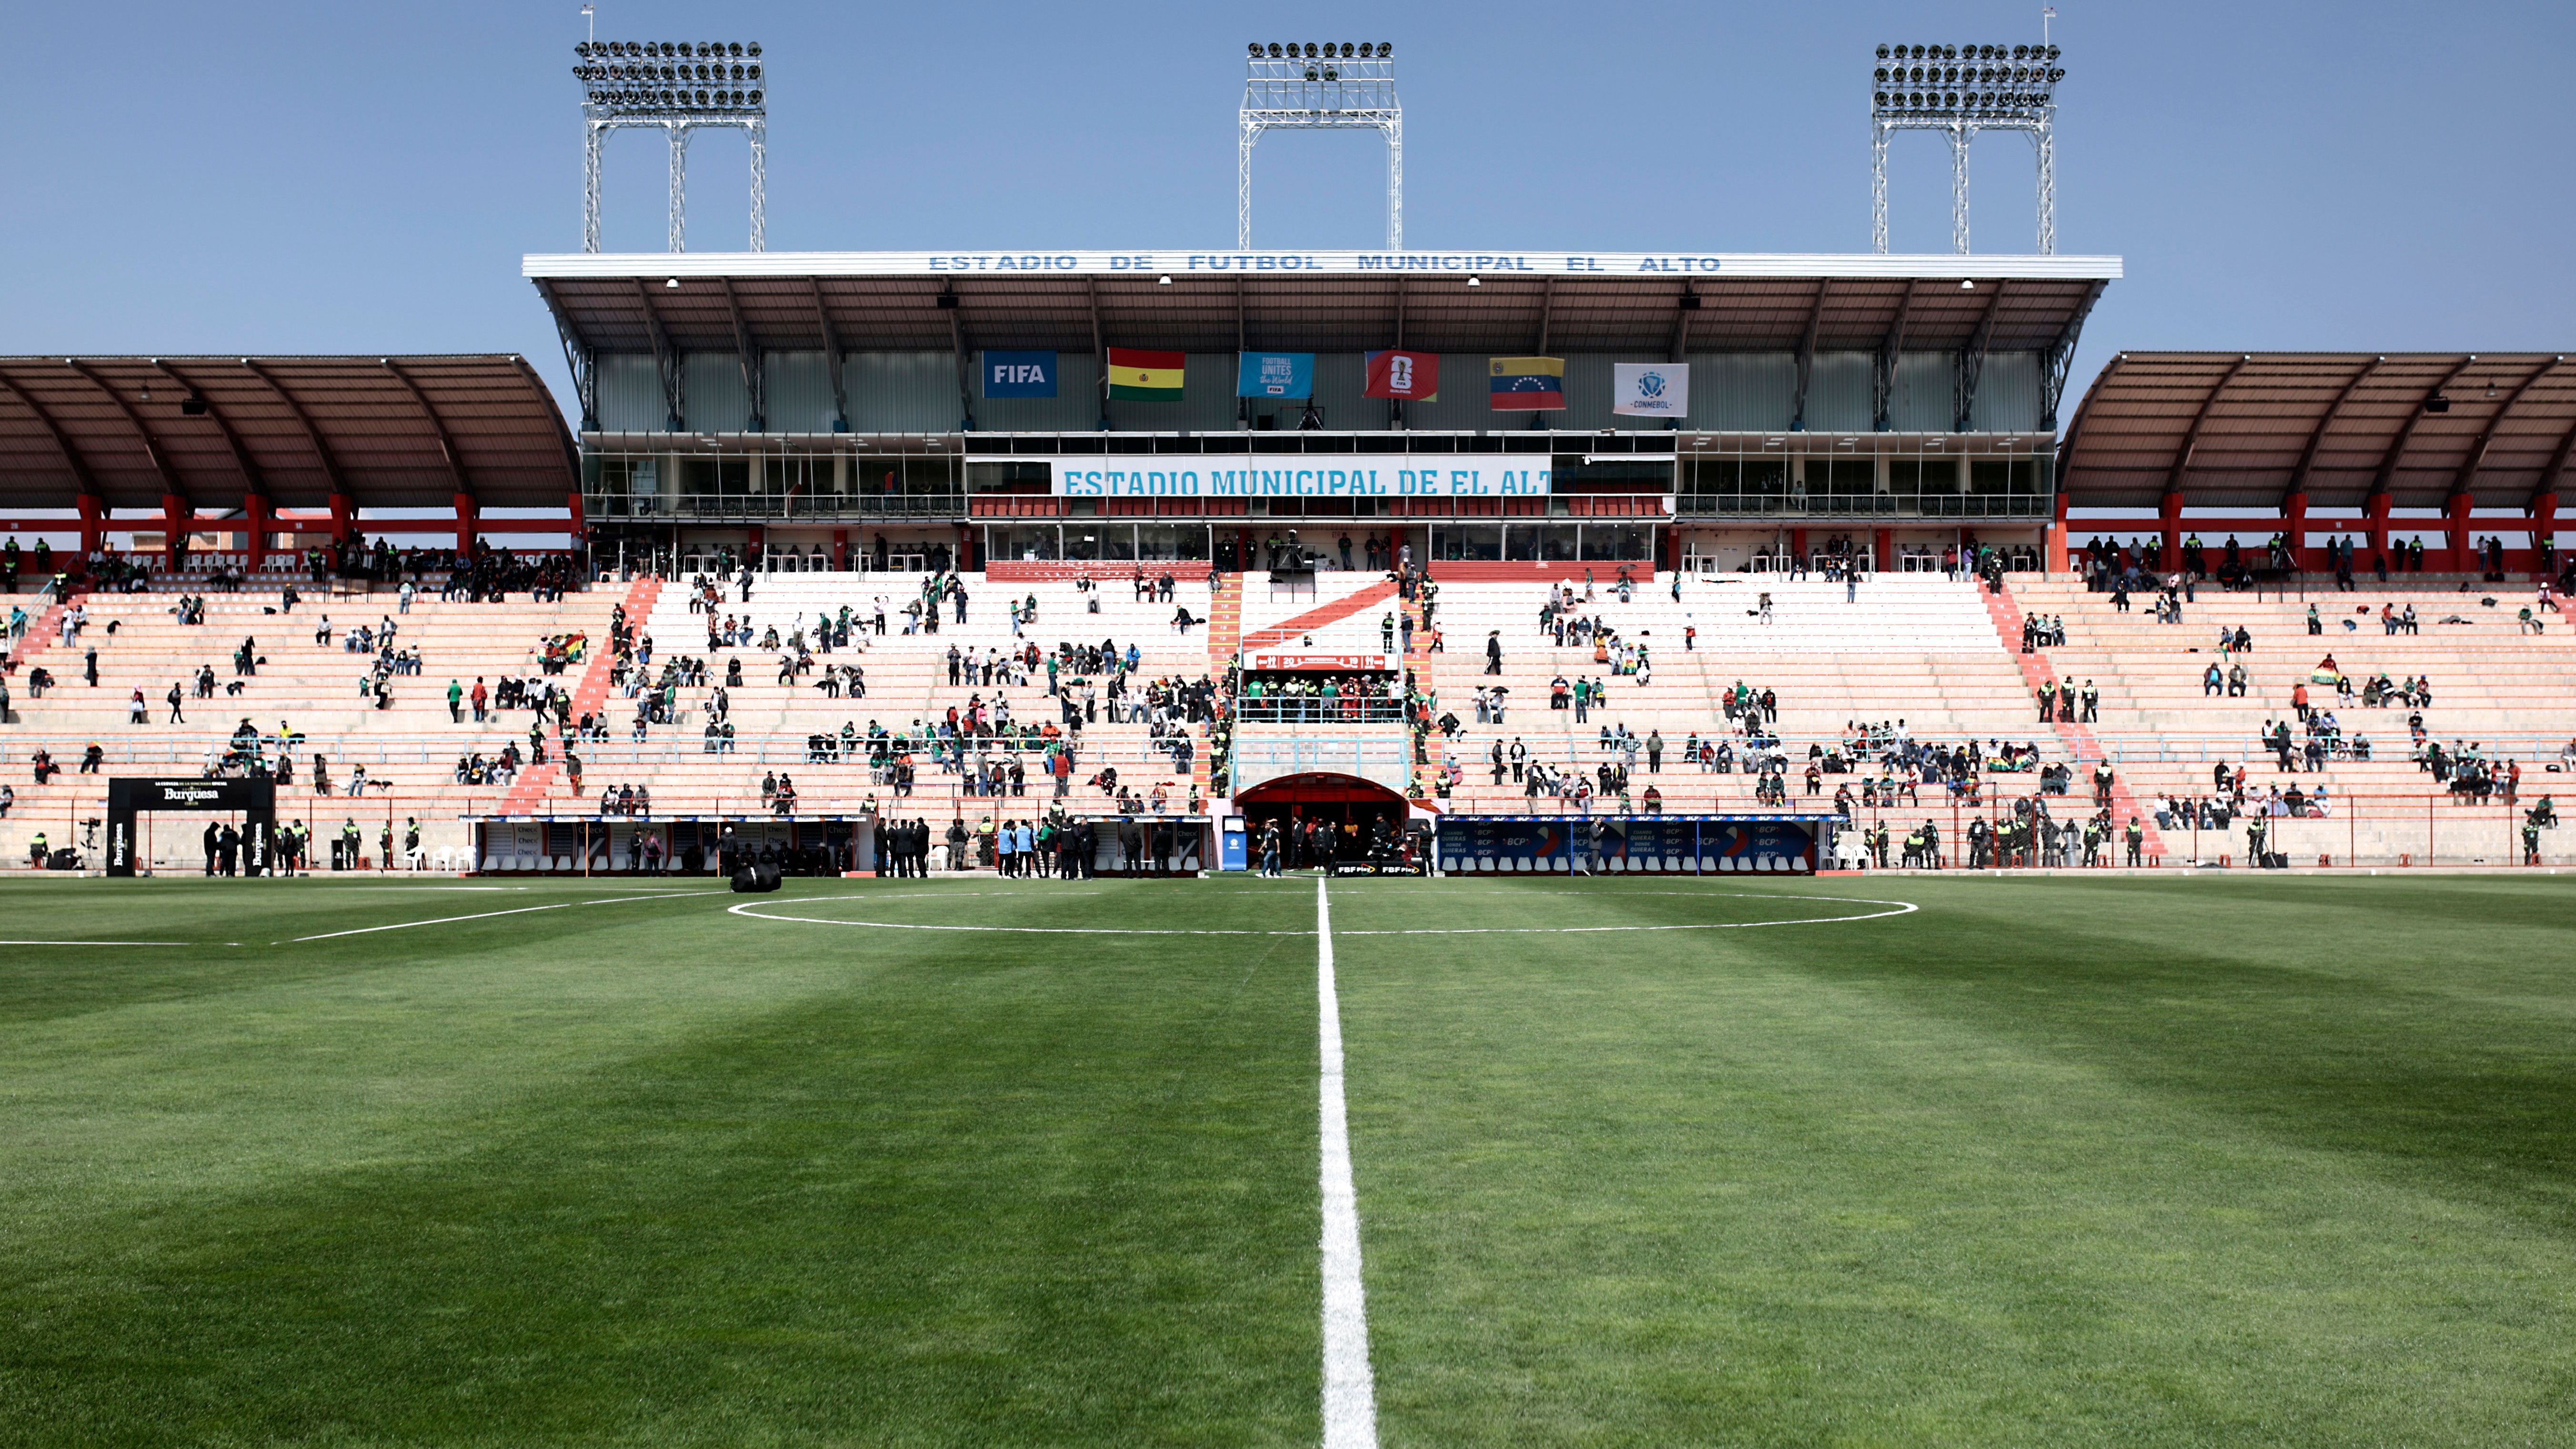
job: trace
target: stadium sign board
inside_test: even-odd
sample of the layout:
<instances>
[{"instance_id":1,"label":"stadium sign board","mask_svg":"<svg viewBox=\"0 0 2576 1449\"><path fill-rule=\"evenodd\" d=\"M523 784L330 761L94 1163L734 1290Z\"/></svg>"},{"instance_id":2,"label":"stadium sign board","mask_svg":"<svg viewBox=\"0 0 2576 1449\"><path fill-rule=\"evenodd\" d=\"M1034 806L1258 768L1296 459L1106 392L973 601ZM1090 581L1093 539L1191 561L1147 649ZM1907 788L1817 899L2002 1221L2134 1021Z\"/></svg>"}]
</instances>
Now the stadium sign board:
<instances>
[{"instance_id":1,"label":"stadium sign board","mask_svg":"<svg viewBox=\"0 0 2576 1449\"><path fill-rule=\"evenodd\" d=\"M1082 498L1302 498L1421 497L1462 498L1546 496L1552 489L1549 459L1535 455L1362 454L1265 458L1242 456L1108 460L1096 456L1047 458L1053 495Z\"/></svg>"}]
</instances>

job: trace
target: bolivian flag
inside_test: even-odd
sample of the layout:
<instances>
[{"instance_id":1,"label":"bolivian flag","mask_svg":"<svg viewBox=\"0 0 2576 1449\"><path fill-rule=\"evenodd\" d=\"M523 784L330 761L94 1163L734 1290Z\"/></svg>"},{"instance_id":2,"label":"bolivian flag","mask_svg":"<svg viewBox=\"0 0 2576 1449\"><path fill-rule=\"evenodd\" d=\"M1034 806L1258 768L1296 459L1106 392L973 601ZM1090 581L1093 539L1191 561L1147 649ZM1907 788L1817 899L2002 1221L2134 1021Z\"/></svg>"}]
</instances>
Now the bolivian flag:
<instances>
[{"instance_id":1,"label":"bolivian flag","mask_svg":"<svg viewBox=\"0 0 2576 1449\"><path fill-rule=\"evenodd\" d=\"M1495 357L1490 360L1490 407L1495 410L1546 410L1563 408L1563 359L1551 357Z\"/></svg>"},{"instance_id":2,"label":"bolivian flag","mask_svg":"<svg viewBox=\"0 0 2576 1449\"><path fill-rule=\"evenodd\" d=\"M1185 353L1132 350L1108 348L1109 396L1112 400L1181 401L1184 395Z\"/></svg>"}]
</instances>

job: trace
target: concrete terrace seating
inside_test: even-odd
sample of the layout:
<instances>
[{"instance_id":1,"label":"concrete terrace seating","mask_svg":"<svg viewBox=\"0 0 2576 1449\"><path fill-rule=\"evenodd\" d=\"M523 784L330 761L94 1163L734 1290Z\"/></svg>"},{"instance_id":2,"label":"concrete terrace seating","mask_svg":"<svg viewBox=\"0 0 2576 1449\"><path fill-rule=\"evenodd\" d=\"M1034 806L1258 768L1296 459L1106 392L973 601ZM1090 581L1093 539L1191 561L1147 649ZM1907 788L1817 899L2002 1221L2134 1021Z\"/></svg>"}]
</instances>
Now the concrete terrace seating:
<instances>
[{"instance_id":1,"label":"concrete terrace seating","mask_svg":"<svg viewBox=\"0 0 2576 1449\"><path fill-rule=\"evenodd\" d=\"M206 594L206 623L181 626L173 614L178 592L82 595L91 621L79 642L65 648L48 634L11 680L13 721L0 736L18 802L0 826L0 851L12 867L26 862L28 838L41 829L54 847L80 844L79 822L104 816L105 775L198 775L243 719L270 736L282 720L305 738L295 751L295 782L280 792L280 817L308 820L319 840L352 816L364 828L370 857L383 823L419 819L426 849L465 845L459 817L496 808L504 788L459 786L453 779L457 756L478 751L489 758L515 738L525 752L529 711L497 713L483 724L451 722L445 697L448 681L540 676L539 645L545 635L585 633L594 659L606 650L610 612L625 595L615 588L570 595L560 602L446 603L424 594L401 616L392 590L330 599L309 597L287 614L276 589ZM374 624L394 615L400 648L421 650L424 673L392 680L393 707L380 711L359 693L372 658L342 648L349 627ZM198 824L173 817L154 823L151 845L162 864L199 866ZM266 660L234 696L231 654L248 636ZM44 787L32 784L26 762L42 746L66 772ZM309 767L317 751L329 759L333 796L316 797ZM61 682L40 700L29 697L27 671L44 666ZM94 741L107 751L104 774L77 774L83 748ZM201 664L214 666L218 690L211 699L195 698L191 679ZM174 682L182 685L184 724L170 724L165 695ZM129 699L140 687L149 707L147 727L129 724ZM82 682L82 655L97 648L101 683L93 689ZM340 793L361 764L372 785L361 799ZM326 614L335 628L330 646L316 645L313 632ZM580 677L577 667L556 682L569 689Z\"/></svg>"},{"instance_id":2,"label":"concrete terrace seating","mask_svg":"<svg viewBox=\"0 0 2576 1449\"><path fill-rule=\"evenodd\" d=\"M644 747L631 744L632 703L611 699L609 741L585 748L587 790L627 783L650 786L656 816L760 813L762 779L774 770L795 780L801 814L857 813L871 798L892 807L892 787L872 782L866 762L807 763L805 739L852 724L863 735L872 720L893 733L934 722L978 695L1009 700L1015 722L1043 724L1060 718L1040 668L1025 686L949 685L945 658L952 645L977 656L1034 642L1051 652L1059 641L1138 645L1142 656L1134 683L1174 675L1194 679L1211 671L1205 626L1180 635L1170 622L1177 607L1204 621L1210 611L1204 572L1177 579L1173 603L1137 603L1127 582L1109 581L1088 597L1069 582L988 582L982 574L962 575L970 602L966 624L944 609L938 631L905 635L903 606L919 597L923 574L811 572L757 576L748 606L728 587L714 617L748 616L757 632L775 626L782 636L844 606L872 618L878 596L887 602L888 633L815 658L816 673L781 685L777 653L750 646L707 654L707 615L691 611L688 580L667 583L644 629L655 641L654 665L677 656L708 657L710 681L721 683L729 659L741 658L744 684L729 691L737 745L731 754L706 754L703 735L711 687L683 689L678 721L652 727ZM1206 785L1205 728L1193 728L1193 775L1176 773L1167 755L1149 745L1147 724L1109 722L1104 698L1098 720L1083 729L1075 757L1074 798L1102 802L1081 783L1106 763L1141 792L1169 780L1177 810L1192 778ZM960 799L961 780L917 755L915 791L900 812L930 818L1009 811L1003 800ZM848 663L863 669L866 697L826 697L817 686L823 669ZM1022 755L1030 804L1052 793L1033 750ZM1037 623L1015 639L1007 605L1036 596ZM550 785L544 808L572 814L564 783ZM1086 612L1087 597L1100 601L1100 613Z\"/></svg>"},{"instance_id":3,"label":"concrete terrace seating","mask_svg":"<svg viewBox=\"0 0 2576 1449\"><path fill-rule=\"evenodd\" d=\"M1779 695L1778 731L1792 758L1791 806L1822 810L1842 777L1827 776L1823 796L1807 797L1799 780L1809 743L1834 744L1850 721L1898 721L1913 738L1949 742L1975 738L2037 744L2045 761L2066 758L2048 730L2037 725L2017 672L1971 586L1932 575L1879 575L1859 585L1857 602L1846 602L1843 584L1727 575L1686 578L1676 603L1665 574L1620 605L1611 590L1595 585L1596 602L1581 609L1649 648L1652 683L1609 674L1587 647L1557 648L1535 628L1545 590L1524 584L1448 583L1441 586L1437 612L1445 653L1430 657L1441 706L1466 722L1466 734L1448 746L1466 774L1453 808L1478 813L1522 813L1531 807L1518 784L1492 785L1488 753L1494 740L1519 738L1538 760L1589 771L1606 757L1597 740L1603 724L1623 724L1639 738L1659 729L1671 752L1660 775L1648 775L1641 755L1631 797L1650 781L1663 789L1667 813L1754 808L1752 775L1704 773L1677 760L1689 735L1726 731L1718 697L1738 680ZM1549 710L1549 681L1557 675L1603 679L1610 701L1579 726L1573 710ZM1511 691L1502 727L1473 723L1475 689L1499 682ZM1487 630L1500 630L1506 661L1499 681L1484 673ZM2033 776L1989 776L1989 787L2015 793ZM1770 624L1758 618L1758 598L1767 591L1773 604ZM1697 649L1684 650L1684 629L1696 625Z\"/></svg>"},{"instance_id":4,"label":"concrete terrace seating","mask_svg":"<svg viewBox=\"0 0 2576 1449\"><path fill-rule=\"evenodd\" d=\"M2407 706L2362 707L2358 690L2371 675L2428 677L2436 703L2422 710L2429 736L2446 746L2475 740L2489 758L2520 760L2524 801L2549 792L2565 802L2576 777L2547 772L2576 727L2576 631L2554 612L2536 637L2517 629L2516 611L2534 599L2531 584L2489 585L2413 576L2382 586L2364 575L2348 595L2321 576L2303 596L2228 592L2203 583L2178 624L2156 623L2149 594L2135 595L2126 614L2074 579L2014 577L2007 588L2025 612L2065 617L2069 643L2041 653L2062 680L2092 680L2101 693L2100 721L2092 728L2137 796L2207 794L2218 763L2244 764L2253 788L2326 785L2341 802L2329 818L2275 820L2274 837L2300 865L2335 860L2518 860L2517 807L2455 804L2411 758ZM2373 760L2331 759L2321 773L2282 774L2257 737L2267 723L2293 717L2292 690L2303 682L2315 708L2333 708L2346 735L2365 734L2373 744ZM2245 664L2250 680L2244 697L2205 696L2202 678L2211 662ZM2415 606L2421 633L2388 636L2377 618L2383 603ZM2355 686L2347 701L2309 675L2328 653ZM2253 651L2222 660L2215 646L2220 625L2249 631ZM2240 826L2229 841L2203 840L2203 855L2244 852ZM2544 837L2545 859L2566 860L2576 850ZM2305 632L2310 602L2318 607L2324 634Z\"/></svg>"}]
</instances>

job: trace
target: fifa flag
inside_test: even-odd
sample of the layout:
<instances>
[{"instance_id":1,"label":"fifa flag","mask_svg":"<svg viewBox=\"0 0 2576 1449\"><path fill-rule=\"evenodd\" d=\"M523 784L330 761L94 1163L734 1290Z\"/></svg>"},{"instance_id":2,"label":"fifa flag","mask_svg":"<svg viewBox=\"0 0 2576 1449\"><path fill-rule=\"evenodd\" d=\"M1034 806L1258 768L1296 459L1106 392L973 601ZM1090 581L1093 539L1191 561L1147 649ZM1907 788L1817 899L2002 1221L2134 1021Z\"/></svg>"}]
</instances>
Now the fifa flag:
<instances>
[{"instance_id":1,"label":"fifa flag","mask_svg":"<svg viewBox=\"0 0 2576 1449\"><path fill-rule=\"evenodd\" d=\"M1563 410L1563 359L1550 357L1494 357L1490 363L1490 407L1495 410Z\"/></svg>"},{"instance_id":2,"label":"fifa flag","mask_svg":"<svg viewBox=\"0 0 2576 1449\"><path fill-rule=\"evenodd\" d=\"M1113 400L1180 401L1184 395L1185 353L1133 349L1108 348L1109 398Z\"/></svg>"},{"instance_id":3,"label":"fifa flag","mask_svg":"<svg viewBox=\"0 0 2576 1449\"><path fill-rule=\"evenodd\" d=\"M1245 353L1240 354L1238 396L1250 398L1311 398L1313 394L1314 353Z\"/></svg>"},{"instance_id":4,"label":"fifa flag","mask_svg":"<svg viewBox=\"0 0 2576 1449\"><path fill-rule=\"evenodd\" d=\"M1439 388L1439 353L1397 350L1382 350L1366 353L1364 397L1436 402Z\"/></svg>"},{"instance_id":5,"label":"fifa flag","mask_svg":"<svg viewBox=\"0 0 2576 1449\"><path fill-rule=\"evenodd\" d=\"M1058 363L1055 351L1011 351L987 350L982 354L984 395L988 399L1015 398L1052 398L1057 396Z\"/></svg>"},{"instance_id":6,"label":"fifa flag","mask_svg":"<svg viewBox=\"0 0 2576 1449\"><path fill-rule=\"evenodd\" d=\"M1687 415L1689 405L1689 367L1685 364L1636 364L1614 363L1614 413L1622 415L1677 418Z\"/></svg>"}]
</instances>

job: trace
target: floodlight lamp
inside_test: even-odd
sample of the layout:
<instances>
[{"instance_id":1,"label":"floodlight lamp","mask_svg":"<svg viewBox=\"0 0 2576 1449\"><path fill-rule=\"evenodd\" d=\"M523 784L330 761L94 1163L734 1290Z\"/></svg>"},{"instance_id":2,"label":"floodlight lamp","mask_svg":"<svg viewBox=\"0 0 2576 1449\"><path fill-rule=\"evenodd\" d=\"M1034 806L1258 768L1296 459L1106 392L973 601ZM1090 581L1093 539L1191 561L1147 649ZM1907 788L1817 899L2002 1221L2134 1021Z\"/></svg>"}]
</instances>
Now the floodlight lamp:
<instances>
[{"instance_id":1,"label":"floodlight lamp","mask_svg":"<svg viewBox=\"0 0 2576 1449\"><path fill-rule=\"evenodd\" d=\"M1249 44L1249 53L1252 58L1259 58L1263 52L1262 43L1254 42Z\"/></svg>"},{"instance_id":2,"label":"floodlight lamp","mask_svg":"<svg viewBox=\"0 0 2576 1449\"><path fill-rule=\"evenodd\" d=\"M753 42L746 45L745 53L749 58L758 59L762 53L761 45L757 42Z\"/></svg>"},{"instance_id":3,"label":"floodlight lamp","mask_svg":"<svg viewBox=\"0 0 2576 1449\"><path fill-rule=\"evenodd\" d=\"M1304 79L1310 82L1315 81L1320 78L1317 68L1313 66L1307 66L1303 73Z\"/></svg>"},{"instance_id":4,"label":"floodlight lamp","mask_svg":"<svg viewBox=\"0 0 2576 1449\"><path fill-rule=\"evenodd\" d=\"M2053 68L2049 73L2049 79L2052 84L2063 81L2067 73L2061 68Z\"/></svg>"},{"instance_id":5,"label":"floodlight lamp","mask_svg":"<svg viewBox=\"0 0 2576 1449\"><path fill-rule=\"evenodd\" d=\"M1882 61L1890 59L1890 46L1881 43L1876 49L1876 58Z\"/></svg>"},{"instance_id":6,"label":"floodlight lamp","mask_svg":"<svg viewBox=\"0 0 2576 1449\"><path fill-rule=\"evenodd\" d=\"M759 90L754 90L749 93L749 101L751 105L756 106L763 104L763 92Z\"/></svg>"},{"instance_id":7,"label":"floodlight lamp","mask_svg":"<svg viewBox=\"0 0 2576 1449\"><path fill-rule=\"evenodd\" d=\"M677 278L668 278L665 284L666 290L675 290L679 288L680 284Z\"/></svg>"},{"instance_id":8,"label":"floodlight lamp","mask_svg":"<svg viewBox=\"0 0 2576 1449\"><path fill-rule=\"evenodd\" d=\"M1480 279L1474 276L1471 276L1466 279L1466 286L1470 288L1477 288L1481 286Z\"/></svg>"},{"instance_id":9,"label":"floodlight lamp","mask_svg":"<svg viewBox=\"0 0 2576 1449\"><path fill-rule=\"evenodd\" d=\"M2060 46L2048 45L2045 49L2045 58L2051 61L2057 60L2061 54Z\"/></svg>"},{"instance_id":10,"label":"floodlight lamp","mask_svg":"<svg viewBox=\"0 0 2576 1449\"><path fill-rule=\"evenodd\" d=\"M1173 285L1173 279L1167 274L1163 274L1158 277L1158 285L1163 286L1168 286Z\"/></svg>"},{"instance_id":11,"label":"floodlight lamp","mask_svg":"<svg viewBox=\"0 0 2576 1449\"><path fill-rule=\"evenodd\" d=\"M1328 82L1337 81L1339 77L1337 67L1327 66L1323 70L1322 79Z\"/></svg>"},{"instance_id":12,"label":"floodlight lamp","mask_svg":"<svg viewBox=\"0 0 2576 1449\"><path fill-rule=\"evenodd\" d=\"M756 63L746 67L746 80L756 83L761 80L762 67Z\"/></svg>"},{"instance_id":13,"label":"floodlight lamp","mask_svg":"<svg viewBox=\"0 0 2576 1449\"><path fill-rule=\"evenodd\" d=\"M728 43L727 52L730 56L739 57L743 54L743 46L739 43Z\"/></svg>"},{"instance_id":14,"label":"floodlight lamp","mask_svg":"<svg viewBox=\"0 0 2576 1449\"><path fill-rule=\"evenodd\" d=\"M1380 42L1378 46L1378 53L1380 58L1390 58L1392 53L1392 42Z\"/></svg>"},{"instance_id":15,"label":"floodlight lamp","mask_svg":"<svg viewBox=\"0 0 2576 1449\"><path fill-rule=\"evenodd\" d=\"M1963 279L1960 284L1960 289L1964 291L1972 291L1976 288L1972 279Z\"/></svg>"}]
</instances>

